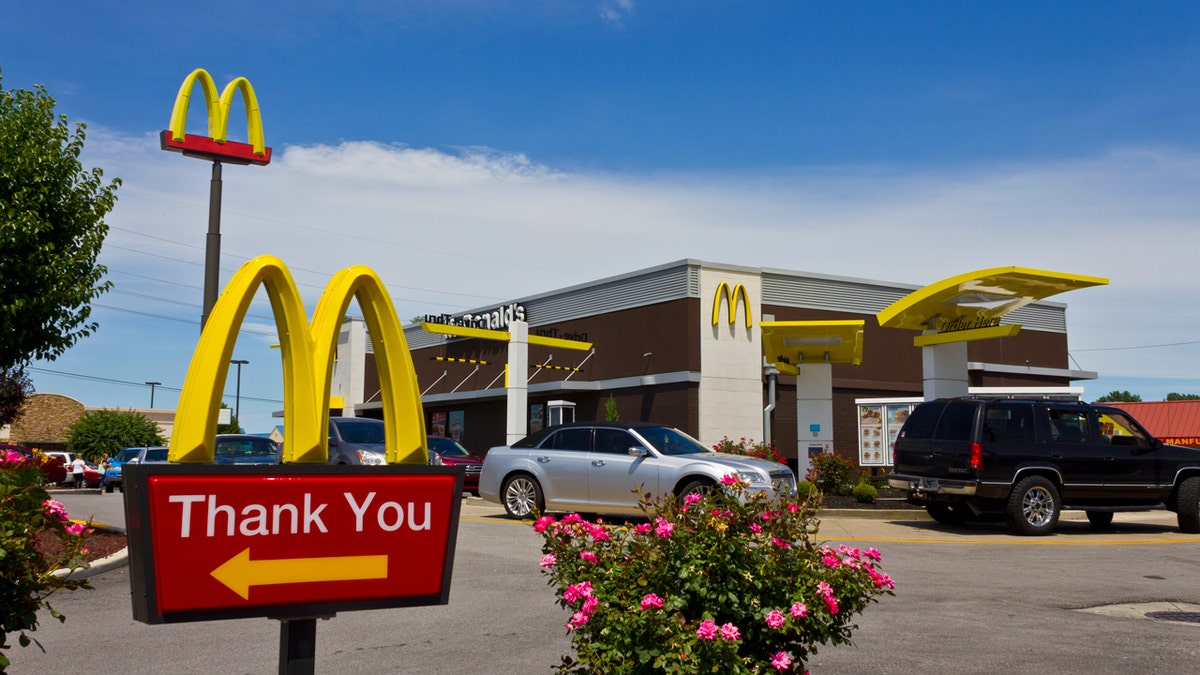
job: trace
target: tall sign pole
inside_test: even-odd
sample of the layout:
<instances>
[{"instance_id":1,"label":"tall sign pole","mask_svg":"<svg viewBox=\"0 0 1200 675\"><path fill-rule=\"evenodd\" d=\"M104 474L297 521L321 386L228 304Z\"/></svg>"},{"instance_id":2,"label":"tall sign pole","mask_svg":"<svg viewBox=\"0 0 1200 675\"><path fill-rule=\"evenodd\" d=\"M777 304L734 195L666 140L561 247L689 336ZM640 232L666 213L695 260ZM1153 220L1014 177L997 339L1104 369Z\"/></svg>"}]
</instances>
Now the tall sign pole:
<instances>
[{"instance_id":1,"label":"tall sign pole","mask_svg":"<svg viewBox=\"0 0 1200 675\"><path fill-rule=\"evenodd\" d=\"M161 133L161 148L213 162L210 189L209 219L206 246L204 301L201 324L203 329L218 297L220 248L220 220L222 189L222 163L268 165L271 158L271 148L265 146L260 112L254 91L247 78L239 77L230 82L219 95L212 77L203 69L196 69L186 77L178 93L173 110L169 129ZM196 84L200 85L205 97L209 136L199 136L186 133L186 122L192 92ZM227 140L228 119L233 97L236 92L241 92L246 112L248 142L244 143Z\"/></svg>"},{"instance_id":2,"label":"tall sign pole","mask_svg":"<svg viewBox=\"0 0 1200 675\"><path fill-rule=\"evenodd\" d=\"M210 184L210 198L208 228L206 246L203 311L200 326L203 328L217 300L219 285L220 231L222 188L222 163L214 160L212 166L212 176Z\"/></svg>"}]
</instances>

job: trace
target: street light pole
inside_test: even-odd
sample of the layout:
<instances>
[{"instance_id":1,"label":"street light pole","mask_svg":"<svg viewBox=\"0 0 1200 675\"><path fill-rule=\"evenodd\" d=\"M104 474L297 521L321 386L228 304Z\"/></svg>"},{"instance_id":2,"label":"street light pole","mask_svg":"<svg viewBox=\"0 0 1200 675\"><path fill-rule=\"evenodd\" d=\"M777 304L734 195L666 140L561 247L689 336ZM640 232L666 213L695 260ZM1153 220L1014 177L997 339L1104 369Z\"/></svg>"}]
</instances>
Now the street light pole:
<instances>
[{"instance_id":1,"label":"street light pole","mask_svg":"<svg viewBox=\"0 0 1200 675\"><path fill-rule=\"evenodd\" d=\"M150 386L151 390L150 407L152 410L154 407L154 397L155 387L160 385L163 383L159 382L148 381L144 383Z\"/></svg>"},{"instance_id":2,"label":"street light pole","mask_svg":"<svg viewBox=\"0 0 1200 675\"><path fill-rule=\"evenodd\" d=\"M238 418L240 426L240 378L241 366L249 364L248 360L236 359L229 362L237 366L237 372L235 402L235 416Z\"/></svg>"}]
</instances>

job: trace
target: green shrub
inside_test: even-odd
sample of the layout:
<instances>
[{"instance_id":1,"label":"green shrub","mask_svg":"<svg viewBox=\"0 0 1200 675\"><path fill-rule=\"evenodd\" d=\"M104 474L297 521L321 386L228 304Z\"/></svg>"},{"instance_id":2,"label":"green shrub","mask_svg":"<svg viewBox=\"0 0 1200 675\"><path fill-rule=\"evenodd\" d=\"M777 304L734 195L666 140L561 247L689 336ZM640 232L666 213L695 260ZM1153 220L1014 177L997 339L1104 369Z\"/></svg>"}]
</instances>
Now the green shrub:
<instances>
[{"instance_id":1,"label":"green shrub","mask_svg":"<svg viewBox=\"0 0 1200 675\"><path fill-rule=\"evenodd\" d=\"M134 411L106 410L96 410L85 414L68 428L68 441L70 449L88 460L96 460L104 454L115 456L122 448L129 447L163 445L164 441L158 427L153 421Z\"/></svg>"},{"instance_id":2,"label":"green shrub","mask_svg":"<svg viewBox=\"0 0 1200 675\"><path fill-rule=\"evenodd\" d=\"M811 456L811 466L806 479L814 483L824 492L837 495L845 495L850 493L854 483L852 480L856 467L851 461L835 453L821 453Z\"/></svg>"},{"instance_id":3,"label":"green shrub","mask_svg":"<svg viewBox=\"0 0 1200 675\"><path fill-rule=\"evenodd\" d=\"M836 548L814 541L818 525L815 503L793 495L767 500L764 495L745 492L748 484L726 475L722 489L642 504L649 522L615 525L588 522L576 513L557 521L548 515L538 518L533 527L543 538L541 566L556 589L559 604L573 613L567 625L576 654L564 656L560 673L750 673L799 672L819 644L849 644L855 616L884 594L892 595L893 581L879 570L880 552L843 545Z\"/></svg>"},{"instance_id":4,"label":"green shrub","mask_svg":"<svg viewBox=\"0 0 1200 675\"><path fill-rule=\"evenodd\" d=\"M812 500L819 497L819 491L816 485L810 481L803 479L797 482L797 498L800 500Z\"/></svg>"},{"instance_id":5,"label":"green shrub","mask_svg":"<svg viewBox=\"0 0 1200 675\"><path fill-rule=\"evenodd\" d=\"M878 489L871 483L864 480L858 483L853 489L851 494L858 502L865 503L874 503L878 496Z\"/></svg>"}]
</instances>

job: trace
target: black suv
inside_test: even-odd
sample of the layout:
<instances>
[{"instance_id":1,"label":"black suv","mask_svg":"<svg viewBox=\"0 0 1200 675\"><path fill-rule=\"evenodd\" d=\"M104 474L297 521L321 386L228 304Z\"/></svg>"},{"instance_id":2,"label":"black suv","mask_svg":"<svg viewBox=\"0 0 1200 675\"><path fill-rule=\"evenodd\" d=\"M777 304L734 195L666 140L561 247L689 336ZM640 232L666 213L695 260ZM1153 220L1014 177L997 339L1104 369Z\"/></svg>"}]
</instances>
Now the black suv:
<instances>
[{"instance_id":1,"label":"black suv","mask_svg":"<svg viewBox=\"0 0 1200 675\"><path fill-rule=\"evenodd\" d=\"M943 524L959 524L989 513L1002 513L1010 528L1022 535L1045 535L1054 529L1062 509L1083 509L1094 527L1109 526L1114 512L1166 509L1176 512L1181 531L1200 534L1200 451L1166 444L1150 435L1125 411L1107 406L1048 400L985 399L972 397L929 401L917 406L904 424L894 447L894 473L889 475L889 486L909 491L909 502L924 505L931 517Z\"/></svg>"}]
</instances>

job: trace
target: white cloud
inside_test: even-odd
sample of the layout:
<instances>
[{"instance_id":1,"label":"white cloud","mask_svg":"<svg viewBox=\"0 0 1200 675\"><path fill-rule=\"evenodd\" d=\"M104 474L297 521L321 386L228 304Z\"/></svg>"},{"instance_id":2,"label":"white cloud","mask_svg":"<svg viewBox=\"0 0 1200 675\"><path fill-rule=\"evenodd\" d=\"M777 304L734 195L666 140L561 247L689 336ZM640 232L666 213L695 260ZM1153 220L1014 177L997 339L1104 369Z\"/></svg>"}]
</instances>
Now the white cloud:
<instances>
[{"instance_id":1,"label":"white cloud","mask_svg":"<svg viewBox=\"0 0 1200 675\"><path fill-rule=\"evenodd\" d=\"M1072 348L1081 368L1109 373L1200 378L1196 346L1114 351L1084 350L1187 342L1200 333L1200 310L1191 295L1197 276L1200 156L1149 149L1122 150L1094 157L1036 164L911 171L880 167L828 167L762 174L614 175L566 172L529 159L476 148L454 152L350 141L337 146L283 147L269 167L226 167L222 223L223 281L243 258L269 252L289 263L310 308L333 271L351 264L371 265L390 286L400 316L461 311L684 258L923 284L977 269L1014 265L1111 278L1111 285L1051 298L1068 303ZM143 280L138 292L199 300L210 166L157 150L157 138L121 139L90 130L88 158L125 179L104 257L109 266L183 284L182 290ZM269 321L270 310L261 299L251 311L256 322Z\"/></svg>"}]
</instances>

